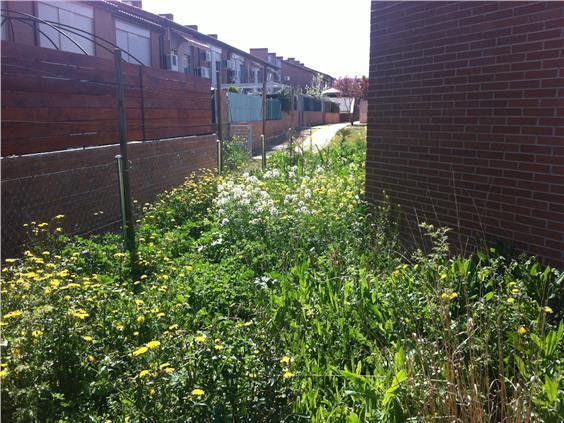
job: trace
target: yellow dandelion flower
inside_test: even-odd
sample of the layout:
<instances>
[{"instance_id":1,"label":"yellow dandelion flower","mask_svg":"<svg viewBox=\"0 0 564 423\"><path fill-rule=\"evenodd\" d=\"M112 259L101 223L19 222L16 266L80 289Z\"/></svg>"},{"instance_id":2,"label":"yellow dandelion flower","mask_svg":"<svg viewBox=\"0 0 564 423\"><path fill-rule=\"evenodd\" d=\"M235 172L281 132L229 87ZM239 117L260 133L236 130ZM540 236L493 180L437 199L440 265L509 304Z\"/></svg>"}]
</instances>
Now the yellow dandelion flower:
<instances>
[{"instance_id":1,"label":"yellow dandelion flower","mask_svg":"<svg viewBox=\"0 0 564 423\"><path fill-rule=\"evenodd\" d=\"M515 302L515 298L511 297L507 299L507 301L509 304L513 304Z\"/></svg>"},{"instance_id":2,"label":"yellow dandelion flower","mask_svg":"<svg viewBox=\"0 0 564 423\"><path fill-rule=\"evenodd\" d=\"M146 342L146 347L150 349L158 347L162 343L158 342L160 341L154 340L147 343Z\"/></svg>"},{"instance_id":3,"label":"yellow dandelion flower","mask_svg":"<svg viewBox=\"0 0 564 423\"><path fill-rule=\"evenodd\" d=\"M139 334L139 332L138 331L134 331L133 334L134 336L138 336Z\"/></svg>"},{"instance_id":4,"label":"yellow dandelion flower","mask_svg":"<svg viewBox=\"0 0 564 423\"><path fill-rule=\"evenodd\" d=\"M82 336L83 339L88 342L90 342L94 339L90 336Z\"/></svg>"},{"instance_id":5,"label":"yellow dandelion flower","mask_svg":"<svg viewBox=\"0 0 564 423\"><path fill-rule=\"evenodd\" d=\"M224 346L222 345L218 345L220 344L216 345L215 344L214 349L219 350L223 350L224 348Z\"/></svg>"},{"instance_id":6,"label":"yellow dandelion flower","mask_svg":"<svg viewBox=\"0 0 564 423\"><path fill-rule=\"evenodd\" d=\"M9 365L7 363L0 363L0 368L5 368Z\"/></svg>"},{"instance_id":7,"label":"yellow dandelion flower","mask_svg":"<svg viewBox=\"0 0 564 423\"><path fill-rule=\"evenodd\" d=\"M8 371L4 369L5 370L1 370L0 373L0 379L1 379L7 376L8 372Z\"/></svg>"},{"instance_id":8,"label":"yellow dandelion flower","mask_svg":"<svg viewBox=\"0 0 564 423\"><path fill-rule=\"evenodd\" d=\"M139 372L138 377L141 378L142 378L149 375L150 374L149 370L143 370Z\"/></svg>"},{"instance_id":9,"label":"yellow dandelion flower","mask_svg":"<svg viewBox=\"0 0 564 423\"><path fill-rule=\"evenodd\" d=\"M451 293L449 298L452 300L457 298L458 297L458 293L454 292L452 293Z\"/></svg>"},{"instance_id":10,"label":"yellow dandelion flower","mask_svg":"<svg viewBox=\"0 0 564 423\"><path fill-rule=\"evenodd\" d=\"M199 343L204 343L206 341L206 337L205 335L202 335L195 337L194 340Z\"/></svg>"},{"instance_id":11,"label":"yellow dandelion flower","mask_svg":"<svg viewBox=\"0 0 564 423\"><path fill-rule=\"evenodd\" d=\"M519 289L515 288L513 290L512 288L512 293L517 294L515 293L519 293Z\"/></svg>"},{"instance_id":12,"label":"yellow dandelion flower","mask_svg":"<svg viewBox=\"0 0 564 423\"><path fill-rule=\"evenodd\" d=\"M134 351L132 353L133 356L138 356L143 354L147 352L148 350L149 349L145 346L143 346Z\"/></svg>"},{"instance_id":13,"label":"yellow dandelion flower","mask_svg":"<svg viewBox=\"0 0 564 423\"><path fill-rule=\"evenodd\" d=\"M151 397L155 396L156 392L154 388L151 388L149 392L149 394Z\"/></svg>"},{"instance_id":14,"label":"yellow dandelion flower","mask_svg":"<svg viewBox=\"0 0 564 423\"><path fill-rule=\"evenodd\" d=\"M179 325L178 324L174 324L168 327L170 328L167 329L171 330L175 330L179 328Z\"/></svg>"},{"instance_id":15,"label":"yellow dandelion flower","mask_svg":"<svg viewBox=\"0 0 564 423\"><path fill-rule=\"evenodd\" d=\"M175 369L171 367L168 367L164 369L165 373L169 374L174 372L175 370Z\"/></svg>"},{"instance_id":16,"label":"yellow dandelion flower","mask_svg":"<svg viewBox=\"0 0 564 423\"><path fill-rule=\"evenodd\" d=\"M8 263L12 263L16 262L16 259L12 258L9 258L5 259L5 262Z\"/></svg>"},{"instance_id":17,"label":"yellow dandelion flower","mask_svg":"<svg viewBox=\"0 0 564 423\"><path fill-rule=\"evenodd\" d=\"M65 217L65 215L63 214L58 214L60 215L56 215L55 218L56 219L61 219Z\"/></svg>"},{"instance_id":18,"label":"yellow dandelion flower","mask_svg":"<svg viewBox=\"0 0 564 423\"><path fill-rule=\"evenodd\" d=\"M205 394L204 390L197 388L193 390L192 390L191 394L195 396L203 396Z\"/></svg>"},{"instance_id":19,"label":"yellow dandelion flower","mask_svg":"<svg viewBox=\"0 0 564 423\"><path fill-rule=\"evenodd\" d=\"M136 306L137 305L143 305L144 303L145 302L141 299L135 299Z\"/></svg>"},{"instance_id":20,"label":"yellow dandelion flower","mask_svg":"<svg viewBox=\"0 0 564 423\"><path fill-rule=\"evenodd\" d=\"M124 327L125 326L121 323L118 323L115 325L116 327L119 331L123 331Z\"/></svg>"},{"instance_id":21,"label":"yellow dandelion flower","mask_svg":"<svg viewBox=\"0 0 564 423\"><path fill-rule=\"evenodd\" d=\"M286 364L290 362L290 357L289 357L286 355L280 359L280 363L286 363Z\"/></svg>"},{"instance_id":22,"label":"yellow dandelion flower","mask_svg":"<svg viewBox=\"0 0 564 423\"><path fill-rule=\"evenodd\" d=\"M87 312L86 314L86 311L82 309L77 309L79 310L72 310L68 312L68 315L70 315L79 319L83 320L89 316Z\"/></svg>"},{"instance_id":23,"label":"yellow dandelion flower","mask_svg":"<svg viewBox=\"0 0 564 423\"><path fill-rule=\"evenodd\" d=\"M15 317L17 317L23 314L23 312L18 310L11 312L4 315L3 318L5 319L9 319Z\"/></svg>"},{"instance_id":24,"label":"yellow dandelion flower","mask_svg":"<svg viewBox=\"0 0 564 423\"><path fill-rule=\"evenodd\" d=\"M441 299L445 300L449 298L449 295L447 293L443 293L442 295L441 293Z\"/></svg>"},{"instance_id":25,"label":"yellow dandelion flower","mask_svg":"<svg viewBox=\"0 0 564 423\"><path fill-rule=\"evenodd\" d=\"M32 336L34 337L38 337L42 335L44 333L40 330L36 330L32 331Z\"/></svg>"},{"instance_id":26,"label":"yellow dandelion flower","mask_svg":"<svg viewBox=\"0 0 564 423\"><path fill-rule=\"evenodd\" d=\"M287 370L283 373L283 378L290 378L294 376L294 373L290 372L291 371Z\"/></svg>"},{"instance_id":27,"label":"yellow dandelion flower","mask_svg":"<svg viewBox=\"0 0 564 423\"><path fill-rule=\"evenodd\" d=\"M95 362L96 360L96 359L93 355L89 355L88 357L88 361L91 362Z\"/></svg>"},{"instance_id":28,"label":"yellow dandelion flower","mask_svg":"<svg viewBox=\"0 0 564 423\"><path fill-rule=\"evenodd\" d=\"M527 333L527 329L525 327L521 326L520 325L517 331L520 334L518 335L523 335Z\"/></svg>"},{"instance_id":29,"label":"yellow dandelion flower","mask_svg":"<svg viewBox=\"0 0 564 423\"><path fill-rule=\"evenodd\" d=\"M145 320L145 317L142 315L141 315L136 318L138 319L136 319L138 324L142 324Z\"/></svg>"},{"instance_id":30,"label":"yellow dandelion flower","mask_svg":"<svg viewBox=\"0 0 564 423\"><path fill-rule=\"evenodd\" d=\"M163 312L161 312L157 314L156 317L160 317L158 318L163 317L167 315Z\"/></svg>"},{"instance_id":31,"label":"yellow dandelion flower","mask_svg":"<svg viewBox=\"0 0 564 423\"><path fill-rule=\"evenodd\" d=\"M170 363L168 362L161 364L159 367L160 370L162 370L166 368L166 367L170 367Z\"/></svg>"},{"instance_id":32,"label":"yellow dandelion flower","mask_svg":"<svg viewBox=\"0 0 564 423\"><path fill-rule=\"evenodd\" d=\"M551 307L547 306L545 306L544 308L543 306L543 311L546 313L553 313L553 309Z\"/></svg>"}]
</instances>

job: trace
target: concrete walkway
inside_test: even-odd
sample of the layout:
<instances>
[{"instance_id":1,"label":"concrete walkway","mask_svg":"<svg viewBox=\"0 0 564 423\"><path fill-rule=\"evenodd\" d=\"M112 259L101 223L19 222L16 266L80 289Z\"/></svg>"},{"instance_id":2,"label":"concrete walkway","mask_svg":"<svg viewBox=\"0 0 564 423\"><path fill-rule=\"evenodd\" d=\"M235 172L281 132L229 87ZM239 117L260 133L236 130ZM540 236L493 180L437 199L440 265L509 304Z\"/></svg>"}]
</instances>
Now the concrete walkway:
<instances>
[{"instance_id":1,"label":"concrete walkway","mask_svg":"<svg viewBox=\"0 0 564 423\"><path fill-rule=\"evenodd\" d=\"M314 151L320 150L326 147L330 142L339 130L347 126L350 126L350 123L340 123L336 124L332 124L315 126L302 130L296 140L294 141L295 145L301 145L305 151L311 149ZM267 150L267 155L277 151L285 150L288 144L288 140L272 147ZM253 160L261 160L261 154L253 156Z\"/></svg>"}]
</instances>

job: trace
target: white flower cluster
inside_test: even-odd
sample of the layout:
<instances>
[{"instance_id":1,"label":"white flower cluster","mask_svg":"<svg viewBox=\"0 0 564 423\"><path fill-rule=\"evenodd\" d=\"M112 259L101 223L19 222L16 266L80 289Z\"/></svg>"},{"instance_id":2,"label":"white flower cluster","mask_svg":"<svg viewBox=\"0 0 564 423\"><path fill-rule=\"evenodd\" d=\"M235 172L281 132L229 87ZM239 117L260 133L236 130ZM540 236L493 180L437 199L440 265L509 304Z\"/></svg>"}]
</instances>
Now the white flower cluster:
<instances>
[{"instance_id":1,"label":"white flower cluster","mask_svg":"<svg viewBox=\"0 0 564 423\"><path fill-rule=\"evenodd\" d=\"M278 169L274 169L272 170L268 170L268 171L264 173L264 178L267 179L271 179L278 178L280 175L280 173Z\"/></svg>"},{"instance_id":2,"label":"white flower cluster","mask_svg":"<svg viewBox=\"0 0 564 423\"><path fill-rule=\"evenodd\" d=\"M293 178L296 177L297 167L296 165L292 166L288 169L288 176L289 178Z\"/></svg>"},{"instance_id":3,"label":"white flower cluster","mask_svg":"<svg viewBox=\"0 0 564 423\"><path fill-rule=\"evenodd\" d=\"M274 216L278 215L278 210L268 192L262 189L259 180L254 176L243 174L244 181L240 183L235 183L232 179L218 186L218 195L215 200L215 204L218 209L218 215L222 218L221 225L224 226L228 224L239 216L245 219L252 224L258 223L257 218L266 214Z\"/></svg>"}]
</instances>

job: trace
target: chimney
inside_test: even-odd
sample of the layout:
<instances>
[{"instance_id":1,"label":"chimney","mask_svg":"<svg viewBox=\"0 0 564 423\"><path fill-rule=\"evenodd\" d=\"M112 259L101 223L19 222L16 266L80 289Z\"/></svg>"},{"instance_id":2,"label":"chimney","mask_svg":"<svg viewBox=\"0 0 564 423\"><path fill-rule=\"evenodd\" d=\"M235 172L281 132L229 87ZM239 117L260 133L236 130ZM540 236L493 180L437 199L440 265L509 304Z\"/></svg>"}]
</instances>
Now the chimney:
<instances>
[{"instance_id":1,"label":"chimney","mask_svg":"<svg viewBox=\"0 0 564 423\"><path fill-rule=\"evenodd\" d=\"M192 30L198 31L198 25L185 25L183 26L189 29L193 29Z\"/></svg>"},{"instance_id":2,"label":"chimney","mask_svg":"<svg viewBox=\"0 0 564 423\"><path fill-rule=\"evenodd\" d=\"M210 38L218 39L218 34L207 34L207 36L212 37Z\"/></svg>"},{"instance_id":3,"label":"chimney","mask_svg":"<svg viewBox=\"0 0 564 423\"><path fill-rule=\"evenodd\" d=\"M171 21L174 21L174 17L172 13L166 13L164 14L160 14L158 15L159 17L167 19Z\"/></svg>"}]
</instances>

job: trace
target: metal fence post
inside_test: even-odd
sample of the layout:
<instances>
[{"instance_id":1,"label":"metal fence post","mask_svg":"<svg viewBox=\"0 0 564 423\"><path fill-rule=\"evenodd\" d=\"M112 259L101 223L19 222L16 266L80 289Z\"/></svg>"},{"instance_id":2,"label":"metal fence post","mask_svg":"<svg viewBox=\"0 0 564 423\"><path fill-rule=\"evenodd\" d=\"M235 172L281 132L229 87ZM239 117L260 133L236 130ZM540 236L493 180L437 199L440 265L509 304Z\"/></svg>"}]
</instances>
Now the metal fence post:
<instances>
[{"instance_id":1,"label":"metal fence post","mask_svg":"<svg viewBox=\"0 0 564 423\"><path fill-rule=\"evenodd\" d=\"M120 213L122 222L123 240L127 239L127 234L125 229L127 225L126 215L125 194L124 190L123 167L123 161L122 156L119 154L115 156L117 164L117 169L118 183L120 203Z\"/></svg>"},{"instance_id":2,"label":"metal fence post","mask_svg":"<svg viewBox=\"0 0 564 423\"><path fill-rule=\"evenodd\" d=\"M266 149L265 142L265 138L264 134L261 134L261 141L262 159L262 169L265 170L267 166Z\"/></svg>"},{"instance_id":3,"label":"metal fence post","mask_svg":"<svg viewBox=\"0 0 564 423\"><path fill-rule=\"evenodd\" d=\"M116 77L116 94L120 148L120 157L118 161L120 188L120 199L122 211L122 218L124 235L125 247L130 253L132 276L136 274L137 263L135 237L134 226L132 214L129 172L129 166L127 154L127 132L124 103L124 98L123 75L121 49L115 49L114 53L114 57Z\"/></svg>"},{"instance_id":4,"label":"metal fence post","mask_svg":"<svg viewBox=\"0 0 564 423\"><path fill-rule=\"evenodd\" d=\"M219 137L217 140L217 167L218 175L222 174L223 161L222 154L222 141Z\"/></svg>"}]
</instances>

